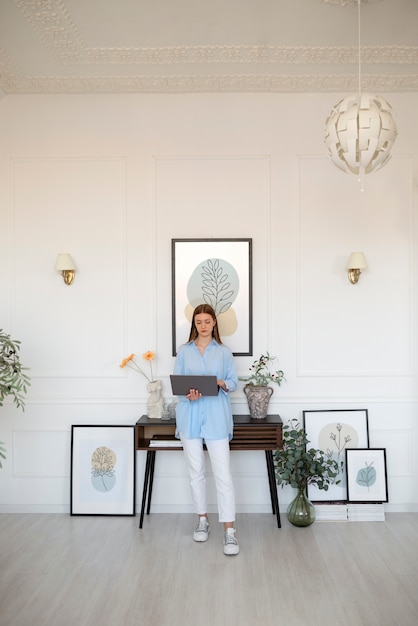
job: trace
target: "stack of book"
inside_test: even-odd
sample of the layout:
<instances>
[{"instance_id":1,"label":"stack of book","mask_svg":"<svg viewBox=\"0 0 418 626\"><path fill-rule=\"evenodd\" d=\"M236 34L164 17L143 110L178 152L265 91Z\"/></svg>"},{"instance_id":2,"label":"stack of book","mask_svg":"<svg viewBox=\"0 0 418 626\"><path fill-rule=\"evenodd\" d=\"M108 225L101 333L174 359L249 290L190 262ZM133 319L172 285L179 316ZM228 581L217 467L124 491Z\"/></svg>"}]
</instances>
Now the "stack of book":
<instances>
[{"instance_id":1,"label":"stack of book","mask_svg":"<svg viewBox=\"0 0 418 626\"><path fill-rule=\"evenodd\" d=\"M156 435L149 441L149 446L152 447L170 448L174 447L175 448L181 448L182 446L181 441L172 436L168 435Z\"/></svg>"},{"instance_id":2,"label":"stack of book","mask_svg":"<svg viewBox=\"0 0 418 626\"><path fill-rule=\"evenodd\" d=\"M383 503L374 503L352 504L348 503L347 507L348 519L350 521L385 521L385 514L384 507Z\"/></svg>"},{"instance_id":3,"label":"stack of book","mask_svg":"<svg viewBox=\"0 0 418 626\"><path fill-rule=\"evenodd\" d=\"M347 513L347 504L343 503L328 504L324 504L315 504L316 521L347 521L348 518Z\"/></svg>"}]
</instances>

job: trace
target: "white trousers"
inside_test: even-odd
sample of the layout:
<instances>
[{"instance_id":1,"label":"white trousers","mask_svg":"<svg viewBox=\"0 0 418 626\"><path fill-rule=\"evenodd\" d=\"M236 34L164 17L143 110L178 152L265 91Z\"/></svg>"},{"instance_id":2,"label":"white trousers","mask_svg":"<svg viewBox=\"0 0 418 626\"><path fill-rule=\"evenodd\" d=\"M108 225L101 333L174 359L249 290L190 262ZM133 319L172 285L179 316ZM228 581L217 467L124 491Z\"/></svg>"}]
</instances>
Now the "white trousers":
<instances>
[{"instance_id":1,"label":"white trousers","mask_svg":"<svg viewBox=\"0 0 418 626\"><path fill-rule=\"evenodd\" d=\"M228 439L220 440L205 441L210 459L216 487L219 522L235 522L235 496L230 467L230 452ZM199 515L207 513L207 501L205 467L205 459L202 439L186 439L180 434L186 460L192 495L194 510Z\"/></svg>"}]
</instances>

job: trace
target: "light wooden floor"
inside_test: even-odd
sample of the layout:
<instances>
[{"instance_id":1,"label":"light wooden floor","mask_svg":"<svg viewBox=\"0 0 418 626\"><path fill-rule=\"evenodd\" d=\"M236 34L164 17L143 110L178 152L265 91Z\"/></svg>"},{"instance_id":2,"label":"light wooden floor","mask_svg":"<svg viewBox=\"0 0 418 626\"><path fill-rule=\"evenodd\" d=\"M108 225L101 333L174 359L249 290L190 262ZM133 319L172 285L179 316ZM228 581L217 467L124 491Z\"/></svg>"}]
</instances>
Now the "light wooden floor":
<instances>
[{"instance_id":1,"label":"light wooden floor","mask_svg":"<svg viewBox=\"0 0 418 626\"><path fill-rule=\"evenodd\" d=\"M152 514L144 520L144 529L138 530L138 518L53 515L4 515L0 516L0 626L7 626L277 626L418 626L418 514L387 514L387 522L315 522L310 528L295 528L284 517L282 530L277 528L275 516L267 514L241 514L236 518L241 552L237 557L224 557L222 550L222 531L215 515L210 516L212 531L208 543L198 544L190 539L195 523L195 516L180 514Z\"/></svg>"}]
</instances>

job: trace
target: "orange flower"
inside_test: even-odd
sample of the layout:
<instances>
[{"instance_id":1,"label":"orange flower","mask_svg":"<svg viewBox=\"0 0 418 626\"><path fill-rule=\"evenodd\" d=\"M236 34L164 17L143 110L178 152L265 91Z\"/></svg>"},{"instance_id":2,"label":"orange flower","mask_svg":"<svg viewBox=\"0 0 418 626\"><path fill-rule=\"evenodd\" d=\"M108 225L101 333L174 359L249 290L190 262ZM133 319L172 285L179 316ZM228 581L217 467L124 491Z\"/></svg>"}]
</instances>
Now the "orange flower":
<instances>
[{"instance_id":1,"label":"orange flower","mask_svg":"<svg viewBox=\"0 0 418 626\"><path fill-rule=\"evenodd\" d=\"M156 357L155 353L151 351L147 351L147 352L143 354L143 358L148 361L150 365L150 369L151 377L148 376L138 365L134 359L135 354L133 353L127 357L123 359L119 367L123 368L127 366L141 374L150 382L154 381L151 361L155 359Z\"/></svg>"},{"instance_id":2,"label":"orange flower","mask_svg":"<svg viewBox=\"0 0 418 626\"><path fill-rule=\"evenodd\" d=\"M123 368L134 358L134 354L132 353L131 355L124 359L123 360L120 365L120 366L118 367Z\"/></svg>"}]
</instances>

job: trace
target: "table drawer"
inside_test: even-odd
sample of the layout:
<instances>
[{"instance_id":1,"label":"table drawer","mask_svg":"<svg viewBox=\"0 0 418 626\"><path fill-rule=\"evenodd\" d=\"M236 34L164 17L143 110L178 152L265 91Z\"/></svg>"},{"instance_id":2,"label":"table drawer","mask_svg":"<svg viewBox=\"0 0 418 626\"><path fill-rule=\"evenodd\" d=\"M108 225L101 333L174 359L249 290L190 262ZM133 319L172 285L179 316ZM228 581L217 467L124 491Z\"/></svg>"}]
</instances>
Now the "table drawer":
<instances>
[{"instance_id":1,"label":"table drawer","mask_svg":"<svg viewBox=\"0 0 418 626\"><path fill-rule=\"evenodd\" d=\"M282 434L280 429L273 425L262 425L258 426L252 423L251 427L236 425L234 428L233 438L230 444L231 449L243 449L247 448L256 449L276 449L282 447Z\"/></svg>"}]
</instances>

